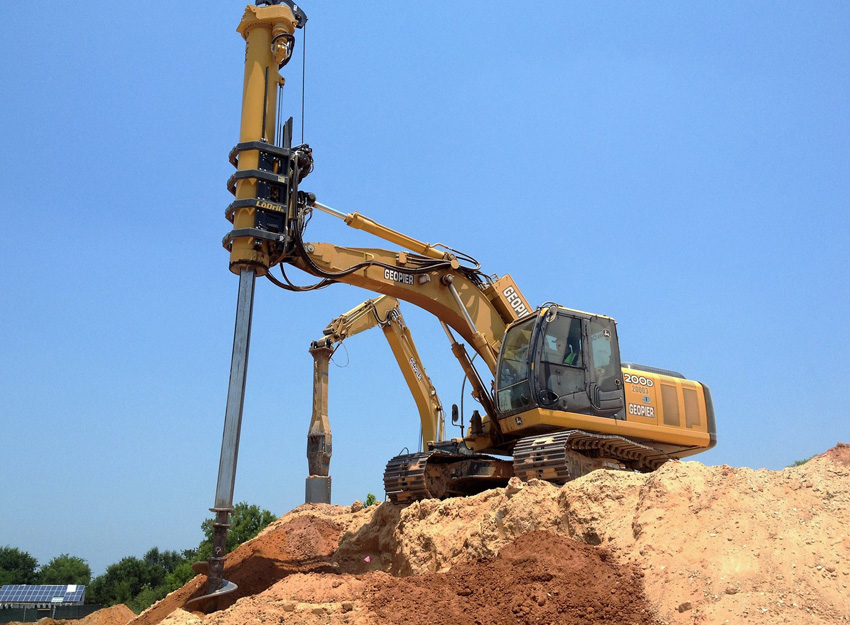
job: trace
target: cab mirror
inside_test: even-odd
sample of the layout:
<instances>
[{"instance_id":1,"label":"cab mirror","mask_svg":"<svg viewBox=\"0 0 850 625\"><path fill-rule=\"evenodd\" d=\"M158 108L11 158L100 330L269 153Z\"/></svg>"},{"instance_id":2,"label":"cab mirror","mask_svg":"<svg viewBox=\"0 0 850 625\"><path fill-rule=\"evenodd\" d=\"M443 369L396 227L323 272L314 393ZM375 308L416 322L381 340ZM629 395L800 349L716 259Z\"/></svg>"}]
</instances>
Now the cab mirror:
<instances>
[{"instance_id":1,"label":"cab mirror","mask_svg":"<svg viewBox=\"0 0 850 625\"><path fill-rule=\"evenodd\" d=\"M453 425L457 426L459 423L459 412L457 404L453 404L451 410L451 420Z\"/></svg>"}]
</instances>

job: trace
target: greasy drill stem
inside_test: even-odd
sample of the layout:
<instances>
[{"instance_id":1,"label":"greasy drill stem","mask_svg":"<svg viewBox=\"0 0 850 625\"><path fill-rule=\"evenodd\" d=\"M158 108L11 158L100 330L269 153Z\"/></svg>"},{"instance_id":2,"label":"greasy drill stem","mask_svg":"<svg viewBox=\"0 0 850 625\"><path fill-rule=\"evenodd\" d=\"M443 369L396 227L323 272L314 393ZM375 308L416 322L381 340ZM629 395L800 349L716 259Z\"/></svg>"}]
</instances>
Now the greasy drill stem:
<instances>
[{"instance_id":1,"label":"greasy drill stem","mask_svg":"<svg viewBox=\"0 0 850 625\"><path fill-rule=\"evenodd\" d=\"M214 506L211 510L217 514L214 529L213 555L209 560L208 587L207 593L211 594L222 586L222 579L229 514L232 510L235 477L247 374L255 280L255 272L250 269L243 269L240 274L232 357L219 469Z\"/></svg>"},{"instance_id":2,"label":"greasy drill stem","mask_svg":"<svg viewBox=\"0 0 850 625\"><path fill-rule=\"evenodd\" d=\"M241 234L234 236L230 247L230 270L240 276L232 357L215 502L211 510L215 513L213 553L208 562L208 579L207 594L195 600L204 600L234 591L236 586L224 580L223 573L229 515L232 511L234 486L246 382L255 279L268 273L270 263L268 238L261 238L263 221L256 205L259 195L260 146L274 143L277 86L284 84L277 68L285 63L295 28L307 19L294 4L281 5L261 6L248 5L237 29L246 43L240 138L241 151L235 164L243 175L237 180L233 190L238 204L231 216L234 227Z\"/></svg>"},{"instance_id":3,"label":"greasy drill stem","mask_svg":"<svg viewBox=\"0 0 850 625\"><path fill-rule=\"evenodd\" d=\"M226 544L227 532L230 525L228 522L229 518L229 511L223 510L217 512L215 522L213 526L213 555L208 560L208 582L206 594L212 594L221 588L222 584L224 564L226 552Z\"/></svg>"},{"instance_id":4,"label":"greasy drill stem","mask_svg":"<svg viewBox=\"0 0 850 625\"><path fill-rule=\"evenodd\" d=\"M230 161L238 170L227 183L228 190L236 197L225 213L235 229L225 237L223 244L230 253L229 269L240 276L230 375L215 501L211 511L215 513L212 555L206 564L198 563L193 569L208 576L206 594L189 600L186 604L202 605L208 609L220 596L236 591L236 585L223 578L229 518L233 510L233 495L244 401L255 283L256 277L266 275L273 263L272 254L279 259L288 231L287 212L297 191L297 183L301 178L290 176L291 156L289 141L275 142L278 91L285 83L278 70L288 62L295 41L294 31L303 26L307 18L292 0L276 0L247 6L237 29L246 42L239 142L230 153Z\"/></svg>"}]
</instances>

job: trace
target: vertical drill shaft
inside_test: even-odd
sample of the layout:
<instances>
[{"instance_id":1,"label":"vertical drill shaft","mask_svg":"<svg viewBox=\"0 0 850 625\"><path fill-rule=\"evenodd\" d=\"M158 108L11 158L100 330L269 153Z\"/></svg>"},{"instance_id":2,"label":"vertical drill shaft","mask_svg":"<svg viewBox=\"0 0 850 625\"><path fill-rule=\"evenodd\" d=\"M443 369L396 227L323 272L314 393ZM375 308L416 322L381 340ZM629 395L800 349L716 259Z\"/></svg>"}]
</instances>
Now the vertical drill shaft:
<instances>
[{"instance_id":1,"label":"vertical drill shaft","mask_svg":"<svg viewBox=\"0 0 850 625\"><path fill-rule=\"evenodd\" d=\"M287 62L294 43L294 31L306 21L306 17L292 0L269 1L247 6L237 29L246 42L240 142L234 150L239 158L230 157L238 170L231 189L237 199L226 212L235 229L226 239L230 253L230 271L240 275L230 375L214 508L213 553L205 567L208 580L206 594L188 601L187 605L197 602L209 605L210 600L236 590L236 586L223 578L230 514L233 510L233 496L248 362L255 279L267 273L271 265L270 246L272 241L281 241L285 230L279 218L269 219L261 202L282 199L269 196L269 188L286 180L286 173L268 165L266 146L274 146L277 88L284 83L277 69Z\"/></svg>"},{"instance_id":2,"label":"vertical drill shaft","mask_svg":"<svg viewBox=\"0 0 850 625\"><path fill-rule=\"evenodd\" d=\"M240 275L231 365L220 460L214 507L212 511L216 513L213 541L213 553L209 560L209 566L207 594L212 594L222 586L222 578L226 547L227 531L229 527L228 516L232 509L234 485L243 410L249 351L255 280L255 271L247 268L241 270Z\"/></svg>"},{"instance_id":3,"label":"vertical drill shaft","mask_svg":"<svg viewBox=\"0 0 850 625\"><path fill-rule=\"evenodd\" d=\"M233 496L244 400L256 276L265 276L270 266L269 239L260 235L265 234L256 203L259 195L260 146L274 143L277 86L283 82L277 69L288 59L295 29L307 19L295 5L284 0L284 4L270 3L266 6L248 5L237 30L246 41L245 65L240 133L240 150L237 167L240 173L234 189L237 202L231 215L235 230L230 242L230 270L240 275L232 356L219 468L214 507L213 553L208 561L206 594L191 601L201 601L233 591L237 587L223 578L229 517L233 509Z\"/></svg>"}]
</instances>

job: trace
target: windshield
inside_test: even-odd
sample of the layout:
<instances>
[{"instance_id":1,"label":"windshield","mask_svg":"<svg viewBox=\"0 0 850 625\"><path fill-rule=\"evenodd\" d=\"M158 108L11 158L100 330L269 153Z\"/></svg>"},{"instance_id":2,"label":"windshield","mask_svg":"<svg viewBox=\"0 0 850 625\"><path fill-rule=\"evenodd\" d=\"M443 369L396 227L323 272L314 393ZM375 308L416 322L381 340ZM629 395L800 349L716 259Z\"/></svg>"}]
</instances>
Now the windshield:
<instances>
[{"instance_id":1,"label":"windshield","mask_svg":"<svg viewBox=\"0 0 850 625\"><path fill-rule=\"evenodd\" d=\"M511 328L506 334L501 347L497 376L498 392L498 406L500 411L507 412L528 406L531 402L531 395L528 380L529 350L535 319L531 319Z\"/></svg>"}]
</instances>

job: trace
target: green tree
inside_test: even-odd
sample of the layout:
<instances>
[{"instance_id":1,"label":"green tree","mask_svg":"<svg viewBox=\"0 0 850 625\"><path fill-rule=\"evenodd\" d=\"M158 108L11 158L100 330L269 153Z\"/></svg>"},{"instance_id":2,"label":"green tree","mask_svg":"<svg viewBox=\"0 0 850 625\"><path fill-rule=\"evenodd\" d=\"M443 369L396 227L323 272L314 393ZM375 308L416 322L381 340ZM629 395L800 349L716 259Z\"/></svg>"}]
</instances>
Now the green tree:
<instances>
[{"instance_id":1,"label":"green tree","mask_svg":"<svg viewBox=\"0 0 850 625\"><path fill-rule=\"evenodd\" d=\"M165 579L165 584L168 588L168 592L172 592L182 587L183 586L196 575L195 571L191 568L191 564L187 562L180 565L167 575Z\"/></svg>"},{"instance_id":2,"label":"green tree","mask_svg":"<svg viewBox=\"0 0 850 625\"><path fill-rule=\"evenodd\" d=\"M365 503L365 507L368 507L375 504L377 500L375 495L371 493L368 493L366 499Z\"/></svg>"},{"instance_id":3,"label":"green tree","mask_svg":"<svg viewBox=\"0 0 850 625\"><path fill-rule=\"evenodd\" d=\"M38 577L39 583L44 584L73 584L88 585L91 580L91 569L84 559L67 554L62 554L54 558L46 565L41 567Z\"/></svg>"},{"instance_id":4,"label":"green tree","mask_svg":"<svg viewBox=\"0 0 850 625\"><path fill-rule=\"evenodd\" d=\"M270 511L263 509L256 505L250 505L245 502L239 502L234 507L234 511L230 516L231 527L228 532L226 547L227 554L244 542L253 538L264 528L276 519ZM204 560L212 556L213 527L214 519L208 519L201 524L205 537L195 554L198 560Z\"/></svg>"},{"instance_id":5,"label":"green tree","mask_svg":"<svg viewBox=\"0 0 850 625\"><path fill-rule=\"evenodd\" d=\"M0 586L10 584L33 584L38 583L38 575L36 571L38 564L37 560L28 553L14 547L8 546L0 547Z\"/></svg>"},{"instance_id":6,"label":"green tree","mask_svg":"<svg viewBox=\"0 0 850 625\"><path fill-rule=\"evenodd\" d=\"M147 552L142 558L128 557L115 564L108 567L105 573L94 580L89 587L89 599L95 603L101 603L106 606L123 603L138 613L164 597L171 591L180 587L194 575L186 555L192 552L162 551L155 547ZM180 570L179 574L174 575L175 570Z\"/></svg>"},{"instance_id":7,"label":"green tree","mask_svg":"<svg viewBox=\"0 0 850 625\"><path fill-rule=\"evenodd\" d=\"M137 595L125 602L127 606L137 614L139 614L146 609L167 595L168 591L165 586L160 586L155 588L147 587L143 588Z\"/></svg>"},{"instance_id":8,"label":"green tree","mask_svg":"<svg viewBox=\"0 0 850 625\"><path fill-rule=\"evenodd\" d=\"M153 586L159 586L164 584L167 576L169 574L181 565L188 562L186 556L176 551L161 551L155 546L144 555L143 560L149 569L149 583Z\"/></svg>"},{"instance_id":9,"label":"green tree","mask_svg":"<svg viewBox=\"0 0 850 625\"><path fill-rule=\"evenodd\" d=\"M150 586L150 569L143 560L135 557L126 557L117 563L109 566L104 574L95 578L89 586L87 594L92 603L98 603L109 606L128 602L145 588Z\"/></svg>"}]
</instances>

